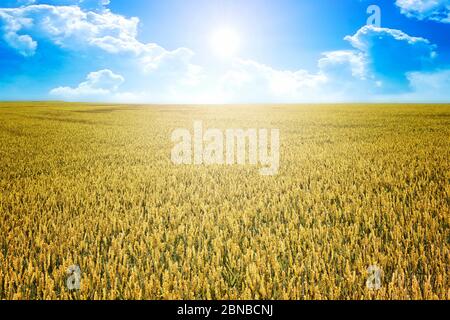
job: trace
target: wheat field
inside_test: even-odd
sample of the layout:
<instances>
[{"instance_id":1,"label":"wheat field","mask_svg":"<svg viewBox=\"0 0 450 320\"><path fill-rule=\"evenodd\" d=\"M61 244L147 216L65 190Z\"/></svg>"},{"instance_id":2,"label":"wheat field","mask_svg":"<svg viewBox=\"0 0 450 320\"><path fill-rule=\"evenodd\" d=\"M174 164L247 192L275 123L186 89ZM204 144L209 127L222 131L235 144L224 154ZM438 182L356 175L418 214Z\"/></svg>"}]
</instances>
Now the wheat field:
<instances>
[{"instance_id":1,"label":"wheat field","mask_svg":"<svg viewBox=\"0 0 450 320\"><path fill-rule=\"evenodd\" d=\"M0 299L450 299L450 164L450 105L323 105L169 106L68 104L55 102L5 103L0 103ZM261 176L253 166L175 166L170 160L172 144L170 134L176 128L191 128L194 120L201 120L207 126L221 129L259 127L280 129L281 157L278 176ZM366 287L368 266L378 266L382 271L381 287L377 291ZM72 265L80 266L81 286L79 290L68 290L66 269Z\"/></svg>"}]
</instances>

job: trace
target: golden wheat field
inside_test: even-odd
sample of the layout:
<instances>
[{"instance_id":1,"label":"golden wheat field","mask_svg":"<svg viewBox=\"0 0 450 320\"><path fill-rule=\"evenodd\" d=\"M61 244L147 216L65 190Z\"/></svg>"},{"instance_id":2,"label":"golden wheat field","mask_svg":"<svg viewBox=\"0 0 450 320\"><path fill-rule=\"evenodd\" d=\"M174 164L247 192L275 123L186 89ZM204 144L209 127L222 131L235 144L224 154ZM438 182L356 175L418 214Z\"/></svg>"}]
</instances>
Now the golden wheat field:
<instances>
[{"instance_id":1,"label":"golden wheat field","mask_svg":"<svg viewBox=\"0 0 450 320\"><path fill-rule=\"evenodd\" d=\"M450 105L356 105L164 106L67 104L55 103L0 103L0 299L450 299L450 264ZM170 160L172 144L170 134L176 128L192 128L193 120L202 120L206 126L218 128L280 128L281 154L279 175L262 177L253 166L175 166ZM81 270L81 288L72 292L66 287L67 267L77 264ZM373 264L382 270L381 289L375 290L366 287L367 270Z\"/></svg>"}]
</instances>

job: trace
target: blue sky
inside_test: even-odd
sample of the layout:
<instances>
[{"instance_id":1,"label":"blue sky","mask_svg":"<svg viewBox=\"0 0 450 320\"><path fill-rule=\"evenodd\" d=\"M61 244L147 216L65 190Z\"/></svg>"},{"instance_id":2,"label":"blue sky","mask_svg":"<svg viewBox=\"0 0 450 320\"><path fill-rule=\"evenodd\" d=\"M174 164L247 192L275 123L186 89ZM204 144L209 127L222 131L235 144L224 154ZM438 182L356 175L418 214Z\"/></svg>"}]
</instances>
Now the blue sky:
<instances>
[{"instance_id":1,"label":"blue sky","mask_svg":"<svg viewBox=\"0 0 450 320\"><path fill-rule=\"evenodd\" d=\"M166 103L219 103L372 102L450 102L450 0L396 0L387 1L365 0L188 0L0 0L0 100L50 100ZM367 25L367 7L377 5L381 11L381 25Z\"/></svg>"}]
</instances>

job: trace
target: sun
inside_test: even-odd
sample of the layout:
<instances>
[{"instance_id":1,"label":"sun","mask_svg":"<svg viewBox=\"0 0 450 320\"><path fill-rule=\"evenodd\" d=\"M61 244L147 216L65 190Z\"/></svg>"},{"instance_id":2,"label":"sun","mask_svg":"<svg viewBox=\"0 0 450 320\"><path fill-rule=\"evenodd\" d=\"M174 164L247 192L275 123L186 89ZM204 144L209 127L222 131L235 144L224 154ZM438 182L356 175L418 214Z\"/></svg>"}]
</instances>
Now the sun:
<instances>
[{"instance_id":1,"label":"sun","mask_svg":"<svg viewBox=\"0 0 450 320\"><path fill-rule=\"evenodd\" d=\"M228 58L232 57L237 54L240 44L240 38L238 32L231 28L227 27L223 27L215 30L212 34L211 41L211 45L212 49L217 56L221 58Z\"/></svg>"}]
</instances>

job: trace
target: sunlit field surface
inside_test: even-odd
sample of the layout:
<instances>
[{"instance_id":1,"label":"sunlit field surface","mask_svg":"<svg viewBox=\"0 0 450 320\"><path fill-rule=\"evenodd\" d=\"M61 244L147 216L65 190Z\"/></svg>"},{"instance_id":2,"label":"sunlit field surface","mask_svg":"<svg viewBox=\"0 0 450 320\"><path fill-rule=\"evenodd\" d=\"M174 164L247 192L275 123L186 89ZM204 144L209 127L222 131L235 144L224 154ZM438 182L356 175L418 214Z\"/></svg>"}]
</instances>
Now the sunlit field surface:
<instances>
[{"instance_id":1,"label":"sunlit field surface","mask_svg":"<svg viewBox=\"0 0 450 320\"><path fill-rule=\"evenodd\" d=\"M449 202L450 184L450 105L345 105L259 106L134 106L49 103L1 103L0 108L0 299L387 299L450 299L450 263ZM271 177L260 176L256 166L174 166L171 161L171 132L177 128L192 128L193 120L201 120L207 128L280 128L281 158L279 174ZM72 265L79 265L82 271L81 290L72 292L66 286L66 269ZM384 270L380 290L371 290L366 286L367 268L373 264Z\"/></svg>"}]
</instances>

